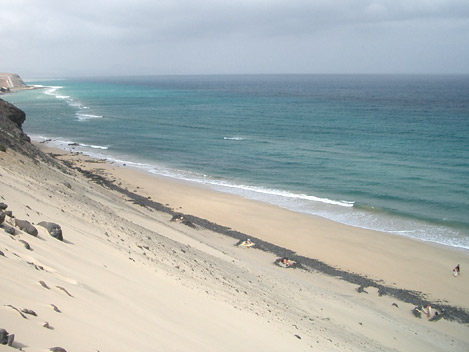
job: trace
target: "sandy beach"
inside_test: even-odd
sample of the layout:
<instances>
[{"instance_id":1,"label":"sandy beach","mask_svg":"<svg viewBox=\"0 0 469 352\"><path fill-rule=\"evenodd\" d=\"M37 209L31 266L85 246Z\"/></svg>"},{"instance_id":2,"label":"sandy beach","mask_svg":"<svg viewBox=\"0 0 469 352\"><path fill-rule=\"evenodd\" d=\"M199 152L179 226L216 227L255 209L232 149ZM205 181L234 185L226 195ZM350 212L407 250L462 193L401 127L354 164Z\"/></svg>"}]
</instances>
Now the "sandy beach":
<instances>
[{"instance_id":1,"label":"sandy beach","mask_svg":"<svg viewBox=\"0 0 469 352\"><path fill-rule=\"evenodd\" d=\"M68 151L56 149L46 143L31 144L20 128L25 116L18 112L2 122L2 150L0 154L0 261L2 265L2 285L0 327L0 351L127 351L131 350L206 351L377 351L468 351L469 277L464 274L469 262L468 252L347 226L211 190L205 187L156 176L124 165L113 164L74 152L72 145ZM296 262L296 267L280 267L274 263L284 255ZM239 247L239 242L251 238L253 247ZM451 268L460 263L461 275L454 277Z\"/></svg>"},{"instance_id":2,"label":"sandy beach","mask_svg":"<svg viewBox=\"0 0 469 352\"><path fill-rule=\"evenodd\" d=\"M75 153L70 153L40 144L42 151L53 154L61 167L24 156L10 149L0 153L0 202L6 204L14 217L7 215L0 231L2 285L0 327L15 335L12 347L0 345L0 350L48 351L51 347L61 347L67 351L221 351L377 351L406 351L415 350L438 351L466 351L469 347L468 312L469 276L464 273L469 264L467 252L346 226L272 206L209 190L203 187L154 176L125 166L112 164ZM263 249L237 247L237 239L197 224L199 218L235 231L262 243L289 250L299 258L310 258L338 271L370 280L377 285L359 288L357 284L312 267L304 260L302 269L281 268L273 264L279 254ZM380 287L404 293L413 293L420 298L420 319L411 312L417 305L389 294L379 295ZM13 235L3 231L15 226L15 219L27 220L39 230L36 238L16 227ZM53 238L43 226L37 225L42 221L59 224L63 232L64 242ZM144 199L164 205L170 212L158 211L134 199ZM195 223L195 228L172 220L173 213L180 213ZM453 277L452 268L457 264L461 264L461 276ZM433 307L430 318L422 307L428 304ZM108 181L102 186L94 181L98 176ZM449 307L447 316L441 307Z\"/></svg>"}]
</instances>

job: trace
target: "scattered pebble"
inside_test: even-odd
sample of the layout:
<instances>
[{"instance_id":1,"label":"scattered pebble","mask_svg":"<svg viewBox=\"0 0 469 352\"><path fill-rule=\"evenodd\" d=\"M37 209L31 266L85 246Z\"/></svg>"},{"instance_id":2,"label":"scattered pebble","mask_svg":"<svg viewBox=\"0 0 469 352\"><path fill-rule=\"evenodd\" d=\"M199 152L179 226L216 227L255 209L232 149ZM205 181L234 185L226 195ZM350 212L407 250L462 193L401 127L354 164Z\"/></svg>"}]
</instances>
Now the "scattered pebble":
<instances>
[{"instance_id":1,"label":"scattered pebble","mask_svg":"<svg viewBox=\"0 0 469 352\"><path fill-rule=\"evenodd\" d=\"M50 289L47 284L43 281L39 281L39 282L41 285L42 286L47 289Z\"/></svg>"},{"instance_id":2,"label":"scattered pebble","mask_svg":"<svg viewBox=\"0 0 469 352\"><path fill-rule=\"evenodd\" d=\"M61 313L60 309L55 305L53 304L49 305L53 308L53 310L59 313Z\"/></svg>"},{"instance_id":3,"label":"scattered pebble","mask_svg":"<svg viewBox=\"0 0 469 352\"><path fill-rule=\"evenodd\" d=\"M30 309L22 309L21 312L22 312L29 315L36 316L38 315L32 310Z\"/></svg>"}]
</instances>

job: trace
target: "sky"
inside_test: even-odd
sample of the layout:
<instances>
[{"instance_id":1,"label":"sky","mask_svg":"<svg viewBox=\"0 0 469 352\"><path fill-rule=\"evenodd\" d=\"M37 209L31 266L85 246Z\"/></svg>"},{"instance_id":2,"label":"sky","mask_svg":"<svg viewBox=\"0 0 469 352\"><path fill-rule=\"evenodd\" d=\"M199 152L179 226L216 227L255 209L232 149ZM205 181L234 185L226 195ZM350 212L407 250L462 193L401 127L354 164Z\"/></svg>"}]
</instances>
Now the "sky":
<instances>
[{"instance_id":1,"label":"sky","mask_svg":"<svg viewBox=\"0 0 469 352\"><path fill-rule=\"evenodd\" d=\"M360 74L364 73L405 74L440 74L469 73L469 0L83 0L77 1L55 0L0 0L0 72L19 73L23 78L163 74L264 74L279 73Z\"/></svg>"}]
</instances>

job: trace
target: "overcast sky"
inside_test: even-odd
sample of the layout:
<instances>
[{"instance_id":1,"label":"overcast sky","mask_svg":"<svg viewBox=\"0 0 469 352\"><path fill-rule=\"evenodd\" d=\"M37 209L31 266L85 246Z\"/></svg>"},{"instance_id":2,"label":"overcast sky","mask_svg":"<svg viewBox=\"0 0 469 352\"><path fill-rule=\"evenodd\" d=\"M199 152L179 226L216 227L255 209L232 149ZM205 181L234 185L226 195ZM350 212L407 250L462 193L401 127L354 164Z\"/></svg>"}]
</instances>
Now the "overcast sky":
<instances>
[{"instance_id":1,"label":"overcast sky","mask_svg":"<svg viewBox=\"0 0 469 352\"><path fill-rule=\"evenodd\" d=\"M54 0L0 0L0 72L13 72L25 77L61 77L83 75L273 73L469 73L469 0L82 0L76 1Z\"/></svg>"}]
</instances>

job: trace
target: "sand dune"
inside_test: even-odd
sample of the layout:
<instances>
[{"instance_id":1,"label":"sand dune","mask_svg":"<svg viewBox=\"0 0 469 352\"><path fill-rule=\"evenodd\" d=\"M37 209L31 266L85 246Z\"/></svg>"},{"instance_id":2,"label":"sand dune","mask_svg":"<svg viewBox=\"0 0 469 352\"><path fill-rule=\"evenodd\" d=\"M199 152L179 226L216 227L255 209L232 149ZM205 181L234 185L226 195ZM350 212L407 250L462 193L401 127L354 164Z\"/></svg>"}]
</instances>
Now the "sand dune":
<instances>
[{"instance_id":1,"label":"sand dune","mask_svg":"<svg viewBox=\"0 0 469 352\"><path fill-rule=\"evenodd\" d=\"M286 351L415 351L467 351L469 345L468 324L442 319L434 321L412 315L414 306L388 295L380 296L376 288L370 287L359 293L356 285L319 272L300 269L283 269L273 265L277 255L254 248L235 247L237 240L198 226L194 228L170 220L172 215L135 204L124 194L110 190L91 181L75 170L62 171L9 150L0 153L0 199L17 219L27 220L37 228L38 236L34 237L16 228L13 236L3 230L14 226L14 219L7 216L0 233L1 266L0 327L16 336L12 347L0 345L0 351L47 351L52 347L61 347L68 351ZM320 229L327 228L332 237L321 242L316 236L317 251L312 252L308 242L290 241L271 233L273 220L284 215L281 230L289 226L300 231L313 220L260 204L212 193L206 190L147 177L133 170L92 161L85 157L75 155L60 157L113 180L122 187L165 204L175 210L205 218L270 241L308 256L314 254L352 272L356 270L392 284L394 255L409 243L396 240L371 241L370 250L362 248L360 253L364 265L351 259L338 260L343 246L349 246L352 252L356 250L352 240L335 248L328 248L331 242L339 239L342 229L325 222L313 222ZM433 286L424 278L421 285L413 285L414 271L395 285L411 289L425 288L422 292L465 310L468 286L466 276L452 277L446 261L462 260L462 268L469 267L466 253L424 246L422 257L432 254L431 267L445 266L434 273ZM41 221L55 222L62 227L64 242L51 237L45 228L37 225ZM365 269L380 244L382 259L374 268ZM251 214L264 214L261 224ZM20 312L26 309L36 312L36 316ZM356 230L346 229L346 235ZM394 249L384 247L393 243Z\"/></svg>"}]
</instances>

